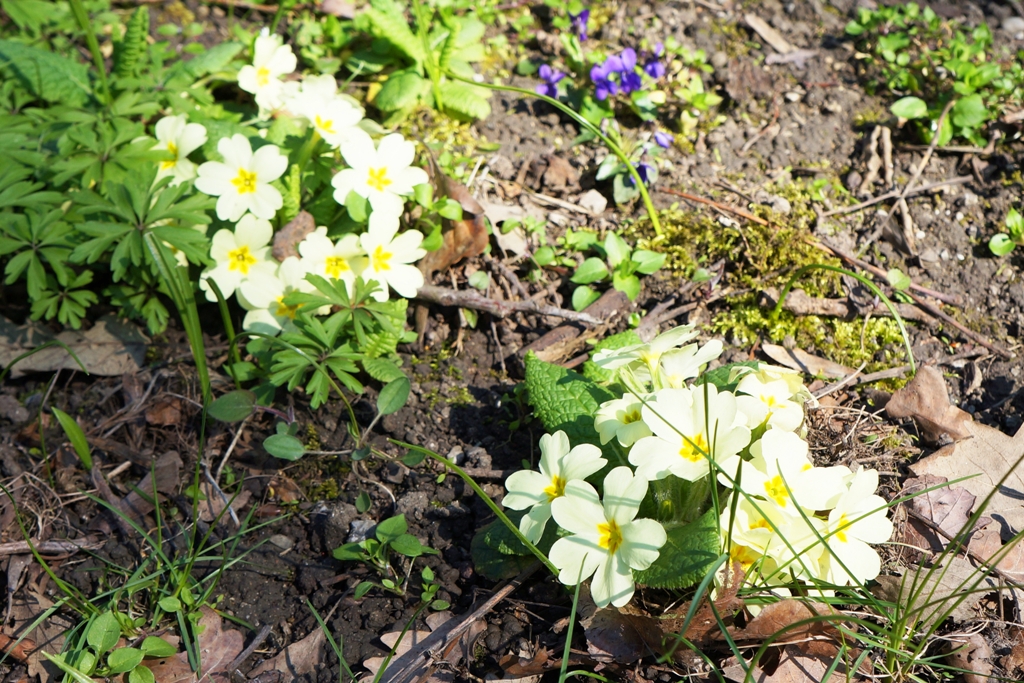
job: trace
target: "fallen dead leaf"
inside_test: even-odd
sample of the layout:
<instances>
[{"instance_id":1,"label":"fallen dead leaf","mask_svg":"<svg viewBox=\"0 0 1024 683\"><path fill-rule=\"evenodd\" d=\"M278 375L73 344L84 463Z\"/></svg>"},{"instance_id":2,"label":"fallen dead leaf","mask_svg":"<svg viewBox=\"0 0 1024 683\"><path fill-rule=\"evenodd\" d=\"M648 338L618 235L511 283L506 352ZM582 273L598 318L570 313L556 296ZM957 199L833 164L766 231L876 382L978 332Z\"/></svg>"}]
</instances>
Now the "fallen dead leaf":
<instances>
[{"instance_id":1,"label":"fallen dead leaf","mask_svg":"<svg viewBox=\"0 0 1024 683\"><path fill-rule=\"evenodd\" d=\"M780 54L786 54L792 52L794 48L783 36L766 22L755 14L747 13L744 17L745 23L753 30L767 43Z\"/></svg>"},{"instance_id":2,"label":"fallen dead leaf","mask_svg":"<svg viewBox=\"0 0 1024 683\"><path fill-rule=\"evenodd\" d=\"M200 679L207 680L219 674L230 679L230 672L225 670L241 653L244 648L244 638L241 632L233 629L224 630L222 617L204 605L199 623L199 645L202 669ZM143 660L153 673L156 683L189 683L196 678L189 665L187 652L182 652L172 657Z\"/></svg>"},{"instance_id":3,"label":"fallen dead leaf","mask_svg":"<svg viewBox=\"0 0 1024 683\"><path fill-rule=\"evenodd\" d=\"M650 654L661 654L664 635L660 621L628 605L622 608L611 607L598 610L588 617L581 620L586 636L588 651L591 657L600 662L626 664L637 661Z\"/></svg>"},{"instance_id":4,"label":"fallen dead leaf","mask_svg":"<svg viewBox=\"0 0 1024 683\"><path fill-rule=\"evenodd\" d=\"M282 503L289 503L302 500L304 496L300 487L293 480L282 474L277 474L271 480L268 486L268 492L274 499Z\"/></svg>"},{"instance_id":5,"label":"fallen dead leaf","mask_svg":"<svg viewBox=\"0 0 1024 683\"><path fill-rule=\"evenodd\" d=\"M833 378L844 378L854 373L853 369L798 349L788 349L782 346L768 343L762 343L762 350L774 361L786 367L814 376Z\"/></svg>"},{"instance_id":6,"label":"fallen dead leaf","mask_svg":"<svg viewBox=\"0 0 1024 683\"><path fill-rule=\"evenodd\" d=\"M272 256L280 262L289 257L299 257L297 245L316 229L314 217L306 211L300 211L297 215L275 234L273 239ZM335 0L327 0L330 2Z\"/></svg>"},{"instance_id":7,"label":"fallen dead leaf","mask_svg":"<svg viewBox=\"0 0 1024 683\"><path fill-rule=\"evenodd\" d=\"M831 666L836 655L825 652L806 652L804 648L793 644L783 647L780 653L778 665L770 672L756 665L748 678L744 667L730 657L734 663L722 668L722 673L727 679L741 683L825 683L848 683L845 667L841 663L826 679L825 675ZM837 652L833 645L832 650Z\"/></svg>"},{"instance_id":8,"label":"fallen dead leaf","mask_svg":"<svg viewBox=\"0 0 1024 683\"><path fill-rule=\"evenodd\" d=\"M118 321L114 316L108 315L100 318L91 329L84 331L67 330L53 337L40 326L33 324L18 326L5 318L0 318L0 366L6 367L17 357L55 339L61 342L73 351L90 374L101 376L117 376L129 372L138 372L144 363L146 350L149 341L138 328ZM81 370L79 365L63 347L55 345L44 349L19 361L10 371L11 378L16 378L31 372L52 372L59 369Z\"/></svg>"},{"instance_id":9,"label":"fallen dead leaf","mask_svg":"<svg viewBox=\"0 0 1024 683\"><path fill-rule=\"evenodd\" d=\"M224 500L207 480L203 480L200 484L200 488L206 499L199 502L199 511L201 520L208 523L216 519L227 506ZM251 491L244 489L233 498L228 494L231 508L238 514L248 503L252 496ZM222 523L230 517L225 516L220 519Z\"/></svg>"},{"instance_id":10,"label":"fallen dead leaf","mask_svg":"<svg viewBox=\"0 0 1024 683\"><path fill-rule=\"evenodd\" d=\"M514 654L510 653L504 656L498 662L505 674L504 679L522 679L528 677L538 677L554 667L561 660L551 660L551 652L541 646L532 656L525 656L526 653Z\"/></svg>"},{"instance_id":11,"label":"fallen dead leaf","mask_svg":"<svg viewBox=\"0 0 1024 683\"><path fill-rule=\"evenodd\" d=\"M946 478L933 475L926 475L922 477L907 479L899 497L914 496L905 504L912 511L935 524L950 537L956 537L965 528L976 500L975 496L959 486L934 488L947 482ZM912 515L908 515L906 524L901 527L901 542L913 547L939 552L949 544L949 540Z\"/></svg>"},{"instance_id":12,"label":"fallen dead leaf","mask_svg":"<svg viewBox=\"0 0 1024 683\"><path fill-rule=\"evenodd\" d=\"M912 381L894 393L886 406L886 413L893 418L901 418L912 417L918 425L926 441L933 443L947 444L967 438L972 435L971 430L966 425L973 420L969 414L950 404L945 382L940 371L931 366L921 366Z\"/></svg>"},{"instance_id":13,"label":"fallen dead leaf","mask_svg":"<svg viewBox=\"0 0 1024 683\"><path fill-rule=\"evenodd\" d=\"M565 190L566 188L578 185L579 179L579 173L567 160L560 156L553 154L546 154L545 159L547 166L543 176L543 182L544 186L557 190Z\"/></svg>"},{"instance_id":14,"label":"fallen dead leaf","mask_svg":"<svg viewBox=\"0 0 1024 683\"><path fill-rule=\"evenodd\" d=\"M314 673L319 665L325 661L326 647L326 638L322 629L317 627L304 638L286 647L274 657L263 662L247 674L250 679L271 671L279 672L284 676L284 680L295 680L301 677Z\"/></svg>"},{"instance_id":15,"label":"fallen dead leaf","mask_svg":"<svg viewBox=\"0 0 1024 683\"><path fill-rule=\"evenodd\" d=\"M929 568L921 567L910 567L905 575L883 575L876 578L877 586L871 589L878 598L902 605L904 610L913 612L921 626L930 626L949 616L956 622L963 622L976 616L975 608L986 592L998 590L998 586L990 578L980 578L982 572L961 556L948 556L944 564Z\"/></svg>"},{"instance_id":16,"label":"fallen dead leaf","mask_svg":"<svg viewBox=\"0 0 1024 683\"><path fill-rule=\"evenodd\" d=\"M1010 652L1000 659L1000 664L1005 671L1012 675L1018 675L1024 672L1024 627L1017 625L1011 627L1013 634Z\"/></svg>"},{"instance_id":17,"label":"fallen dead leaf","mask_svg":"<svg viewBox=\"0 0 1024 683\"><path fill-rule=\"evenodd\" d=\"M979 521L978 527L972 535L967 548L973 556L995 566L1005 578L1018 583L1024 583L1024 545L1019 542L1013 543L1012 547L1006 548L1001 539L1000 524L994 520L982 517Z\"/></svg>"},{"instance_id":18,"label":"fallen dead leaf","mask_svg":"<svg viewBox=\"0 0 1024 683\"><path fill-rule=\"evenodd\" d=\"M11 627L5 627L6 635L16 640L23 637L22 646L29 640L37 647L29 653L26 660L29 678L37 678L41 683L62 680L64 675L55 665L45 658L43 653L56 654L63 650L65 638L63 633L74 625L59 614L55 614L32 628L38 618L45 612L53 607L53 603L45 596L37 583L29 579L20 591L10 596L11 605L9 610Z\"/></svg>"},{"instance_id":19,"label":"fallen dead leaf","mask_svg":"<svg viewBox=\"0 0 1024 683\"><path fill-rule=\"evenodd\" d=\"M950 638L949 646L951 650L947 657L947 662L952 666L964 671L963 677L964 683L988 683L992 678L992 650L984 636L978 632L967 636L956 636Z\"/></svg>"},{"instance_id":20,"label":"fallen dead leaf","mask_svg":"<svg viewBox=\"0 0 1024 683\"><path fill-rule=\"evenodd\" d=\"M432 159L430 165L436 192L459 202L463 212L462 219L454 221L445 218L442 229L443 243L438 250L427 253L416 266L427 276L434 272L443 271L465 258L471 258L482 253L488 244L489 236L486 224L484 207L474 198L465 185L453 180L443 173Z\"/></svg>"},{"instance_id":21,"label":"fallen dead leaf","mask_svg":"<svg viewBox=\"0 0 1024 683\"><path fill-rule=\"evenodd\" d=\"M839 613L826 604L792 599L785 599L765 606L755 618L742 629L730 627L729 632L733 638L739 640L762 641L784 631L784 636L778 640L780 645L792 640L805 640L808 636L836 634L837 630L831 622L822 620L796 626L796 624L820 615Z\"/></svg>"},{"instance_id":22,"label":"fallen dead leaf","mask_svg":"<svg viewBox=\"0 0 1024 683\"><path fill-rule=\"evenodd\" d=\"M146 422L151 425L162 426L175 426L181 424L182 420L181 400L171 396L161 396L156 398L151 406L146 410L145 415Z\"/></svg>"}]
</instances>

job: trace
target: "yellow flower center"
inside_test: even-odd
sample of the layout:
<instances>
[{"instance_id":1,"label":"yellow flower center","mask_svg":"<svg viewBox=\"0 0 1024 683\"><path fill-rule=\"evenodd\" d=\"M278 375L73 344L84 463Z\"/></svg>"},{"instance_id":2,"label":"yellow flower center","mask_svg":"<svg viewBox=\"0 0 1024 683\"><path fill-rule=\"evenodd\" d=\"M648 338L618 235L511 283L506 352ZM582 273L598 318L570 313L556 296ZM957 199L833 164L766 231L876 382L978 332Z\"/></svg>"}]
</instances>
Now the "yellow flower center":
<instances>
[{"instance_id":1,"label":"yellow flower center","mask_svg":"<svg viewBox=\"0 0 1024 683\"><path fill-rule=\"evenodd\" d=\"M652 373L656 371L658 365L662 354L658 352L647 350L639 351L639 359L646 364L648 368Z\"/></svg>"},{"instance_id":2,"label":"yellow flower center","mask_svg":"<svg viewBox=\"0 0 1024 683\"><path fill-rule=\"evenodd\" d=\"M391 270L390 261L393 256L393 253L384 251L383 246L378 245L375 249L370 258L371 262L371 267L376 271L387 271Z\"/></svg>"},{"instance_id":3,"label":"yellow flower center","mask_svg":"<svg viewBox=\"0 0 1024 683\"><path fill-rule=\"evenodd\" d=\"M559 476L557 475L553 475L550 485L544 489L544 493L547 495L549 503L555 499L564 495L565 488L567 481Z\"/></svg>"},{"instance_id":4,"label":"yellow flower center","mask_svg":"<svg viewBox=\"0 0 1024 683\"><path fill-rule=\"evenodd\" d=\"M764 486L767 496L772 499L781 507L786 507L790 497L790 493L780 474L776 476L764 483Z\"/></svg>"},{"instance_id":5,"label":"yellow flower center","mask_svg":"<svg viewBox=\"0 0 1024 683\"><path fill-rule=\"evenodd\" d=\"M269 70L265 67L260 67L257 71L256 81L259 86L268 86L270 78L270 74Z\"/></svg>"},{"instance_id":6,"label":"yellow flower center","mask_svg":"<svg viewBox=\"0 0 1024 683\"><path fill-rule=\"evenodd\" d=\"M257 263L257 259L251 252L248 246L244 245L228 253L228 267L229 271L239 271L244 275L248 275L249 269Z\"/></svg>"},{"instance_id":7,"label":"yellow flower center","mask_svg":"<svg viewBox=\"0 0 1024 683\"><path fill-rule=\"evenodd\" d=\"M739 562L744 571L748 568L762 556L749 547L733 543L730 549L730 557L731 563Z\"/></svg>"},{"instance_id":8,"label":"yellow flower center","mask_svg":"<svg viewBox=\"0 0 1024 683\"><path fill-rule=\"evenodd\" d=\"M767 529L771 529L771 526L766 519L762 518L749 524L749 528L750 530L762 528Z\"/></svg>"},{"instance_id":9,"label":"yellow flower center","mask_svg":"<svg viewBox=\"0 0 1024 683\"><path fill-rule=\"evenodd\" d=\"M323 120L319 115L315 115L315 126L320 129L329 134L333 134L336 132L333 127L333 119Z\"/></svg>"},{"instance_id":10,"label":"yellow flower center","mask_svg":"<svg viewBox=\"0 0 1024 683\"><path fill-rule=\"evenodd\" d=\"M692 462L698 462L704 459L710 451L705 437L702 433L691 437L685 438L679 452L680 456Z\"/></svg>"},{"instance_id":11,"label":"yellow flower center","mask_svg":"<svg viewBox=\"0 0 1024 683\"><path fill-rule=\"evenodd\" d=\"M623 542L623 538L621 530L615 520L611 520L598 526L599 538L599 545L611 554L615 554Z\"/></svg>"},{"instance_id":12,"label":"yellow flower center","mask_svg":"<svg viewBox=\"0 0 1024 683\"><path fill-rule=\"evenodd\" d=\"M837 529L833 535L840 543L847 543L848 541L846 532L844 531L846 527L850 526L850 523L845 513L843 513L838 521Z\"/></svg>"},{"instance_id":13,"label":"yellow flower center","mask_svg":"<svg viewBox=\"0 0 1024 683\"><path fill-rule=\"evenodd\" d=\"M255 193L257 185L257 176L255 172L251 172L243 168L239 168L237 176L231 182L236 188L239 194Z\"/></svg>"},{"instance_id":14,"label":"yellow flower center","mask_svg":"<svg viewBox=\"0 0 1024 683\"><path fill-rule=\"evenodd\" d=\"M368 172L368 176L367 185L372 188L378 191L384 191L384 189L393 183L387 176L387 167L383 166L378 168L369 167Z\"/></svg>"},{"instance_id":15,"label":"yellow flower center","mask_svg":"<svg viewBox=\"0 0 1024 683\"><path fill-rule=\"evenodd\" d=\"M778 407L779 403L776 398L772 395L761 395L760 398L761 402L769 409L769 412Z\"/></svg>"},{"instance_id":16,"label":"yellow flower center","mask_svg":"<svg viewBox=\"0 0 1024 683\"><path fill-rule=\"evenodd\" d=\"M277 297L277 307L274 314L278 317L287 317L290 319L294 320L297 313L298 305L288 305L283 302L284 295Z\"/></svg>"},{"instance_id":17,"label":"yellow flower center","mask_svg":"<svg viewBox=\"0 0 1024 683\"><path fill-rule=\"evenodd\" d=\"M162 170L167 170L174 167L178 160L178 150L177 145L172 141L167 142L167 149L166 151L172 155L172 159L163 161L161 162L160 166Z\"/></svg>"},{"instance_id":18,"label":"yellow flower center","mask_svg":"<svg viewBox=\"0 0 1024 683\"><path fill-rule=\"evenodd\" d=\"M641 421L642 418L640 410L636 409L625 413L622 419L622 423L625 425Z\"/></svg>"},{"instance_id":19,"label":"yellow flower center","mask_svg":"<svg viewBox=\"0 0 1024 683\"><path fill-rule=\"evenodd\" d=\"M338 256L330 256L326 258L325 265L325 271L328 276L336 279L340 277L342 273L351 270L350 266L345 258Z\"/></svg>"}]
</instances>

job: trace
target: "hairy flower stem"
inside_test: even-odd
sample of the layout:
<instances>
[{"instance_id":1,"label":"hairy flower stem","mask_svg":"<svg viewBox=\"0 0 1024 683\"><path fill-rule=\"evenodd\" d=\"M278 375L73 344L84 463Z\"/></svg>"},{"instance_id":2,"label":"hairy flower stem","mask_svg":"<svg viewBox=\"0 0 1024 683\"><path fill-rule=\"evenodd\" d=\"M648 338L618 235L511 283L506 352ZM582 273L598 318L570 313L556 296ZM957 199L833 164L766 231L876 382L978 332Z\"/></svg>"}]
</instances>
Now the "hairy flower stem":
<instances>
[{"instance_id":1,"label":"hairy flower stem","mask_svg":"<svg viewBox=\"0 0 1024 683\"><path fill-rule=\"evenodd\" d=\"M712 477L708 476L694 482L690 482L674 477L670 477L650 482L650 494L655 505L655 518L667 526L676 526L691 523L707 510L712 483Z\"/></svg>"},{"instance_id":2,"label":"hairy flower stem","mask_svg":"<svg viewBox=\"0 0 1024 683\"><path fill-rule=\"evenodd\" d=\"M89 18L88 13L81 0L70 0L70 6L79 25L85 34L87 44L92 55L103 97L104 104L111 105L112 98L103 57L99 47L96 35Z\"/></svg>"},{"instance_id":3,"label":"hairy flower stem","mask_svg":"<svg viewBox=\"0 0 1024 683\"><path fill-rule=\"evenodd\" d=\"M579 125L593 134L627 167L640 194L655 232L660 237L663 233L658 215L646 187L638 171L621 148L596 126L571 108L556 99L535 92L531 90L508 85L501 85L484 82L477 82L448 71L447 77L476 86L493 90L513 92L538 98L563 112L571 118Z\"/></svg>"}]
</instances>

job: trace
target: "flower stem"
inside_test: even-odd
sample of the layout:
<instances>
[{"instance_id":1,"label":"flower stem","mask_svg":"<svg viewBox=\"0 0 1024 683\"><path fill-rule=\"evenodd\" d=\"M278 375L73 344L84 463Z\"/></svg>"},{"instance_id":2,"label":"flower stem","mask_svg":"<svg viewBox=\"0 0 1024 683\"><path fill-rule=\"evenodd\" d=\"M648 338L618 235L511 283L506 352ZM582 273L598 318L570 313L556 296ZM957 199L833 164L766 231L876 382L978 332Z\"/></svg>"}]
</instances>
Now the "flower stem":
<instances>
[{"instance_id":1,"label":"flower stem","mask_svg":"<svg viewBox=\"0 0 1024 683\"><path fill-rule=\"evenodd\" d=\"M79 25L85 34L86 40L94 61L100 86L103 96L104 103L108 105L112 103L112 98L103 57L98 44L97 38L90 21L88 14L81 0L70 0L70 6Z\"/></svg>"},{"instance_id":2,"label":"flower stem","mask_svg":"<svg viewBox=\"0 0 1024 683\"><path fill-rule=\"evenodd\" d=\"M448 71L447 77L476 86L493 90L513 92L538 98L563 112L571 118L579 125L589 131L601 140L610 151L627 167L640 194L655 232L659 237L663 234L658 215L648 192L646 186L635 167L621 148L596 126L570 107L555 99L524 88L514 86L493 84L485 82L477 82Z\"/></svg>"}]
</instances>

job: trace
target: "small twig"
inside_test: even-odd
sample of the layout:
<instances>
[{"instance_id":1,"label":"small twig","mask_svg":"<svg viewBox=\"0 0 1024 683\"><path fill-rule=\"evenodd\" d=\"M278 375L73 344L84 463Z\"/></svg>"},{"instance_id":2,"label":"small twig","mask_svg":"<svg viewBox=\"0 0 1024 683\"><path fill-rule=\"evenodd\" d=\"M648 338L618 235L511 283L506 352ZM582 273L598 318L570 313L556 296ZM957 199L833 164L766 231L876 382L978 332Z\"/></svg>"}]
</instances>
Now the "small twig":
<instances>
[{"instance_id":1,"label":"small twig","mask_svg":"<svg viewBox=\"0 0 1024 683\"><path fill-rule=\"evenodd\" d=\"M17 555L30 553L32 547L41 554L73 553L82 550L90 550L102 547L105 543L93 537L88 537L80 541L35 541L30 544L26 541L19 541L0 544L0 556Z\"/></svg>"},{"instance_id":2,"label":"small twig","mask_svg":"<svg viewBox=\"0 0 1024 683\"><path fill-rule=\"evenodd\" d=\"M584 208L576 204L559 199L550 196L524 189L524 193L541 203L571 211L589 216L595 216L593 211Z\"/></svg>"},{"instance_id":3,"label":"small twig","mask_svg":"<svg viewBox=\"0 0 1024 683\"><path fill-rule=\"evenodd\" d=\"M247 423L251 419L252 415L249 415L241 422L232 440L221 459L214 478L214 483L219 482L224 468L228 459L235 448Z\"/></svg>"},{"instance_id":4,"label":"small twig","mask_svg":"<svg viewBox=\"0 0 1024 683\"><path fill-rule=\"evenodd\" d=\"M834 215L844 214L856 212L901 195L901 191L895 190L854 205L840 208L828 211L821 214L822 218ZM973 179L973 175L963 175L948 180L940 181L921 186L906 193L905 198L916 196L941 187L964 184Z\"/></svg>"},{"instance_id":5,"label":"small twig","mask_svg":"<svg viewBox=\"0 0 1024 683\"><path fill-rule=\"evenodd\" d=\"M973 341L1005 359L1010 359L1016 357L1013 353L998 347L991 343L986 338L963 325L947 314L939 307L909 291L907 293L917 304L928 312L953 326L965 336Z\"/></svg>"},{"instance_id":6,"label":"small twig","mask_svg":"<svg viewBox=\"0 0 1024 683\"><path fill-rule=\"evenodd\" d=\"M235 511L231 505L231 501L210 473L209 469L204 463L202 467L203 476L212 488L214 493L220 498L223 505L230 517L236 528L240 528L240 522ZM212 518L216 518L217 516L213 508L213 501L209 500L209 512Z\"/></svg>"},{"instance_id":7,"label":"small twig","mask_svg":"<svg viewBox=\"0 0 1024 683\"><path fill-rule=\"evenodd\" d=\"M728 212L748 220L764 226L770 226L769 222L742 209L701 197L669 188L660 188L659 191L669 194L682 197L687 200L705 204L713 207L722 211Z\"/></svg>"},{"instance_id":8,"label":"small twig","mask_svg":"<svg viewBox=\"0 0 1024 683\"><path fill-rule=\"evenodd\" d=\"M515 312L528 312L557 317L592 325L597 324L602 321L584 312L577 312L553 306L539 304L531 300L519 301L501 301L485 297L475 292L449 289L431 285L425 285L416 292L417 299L446 306L454 306L482 311L502 319Z\"/></svg>"},{"instance_id":9,"label":"small twig","mask_svg":"<svg viewBox=\"0 0 1024 683\"><path fill-rule=\"evenodd\" d=\"M224 671L235 673L240 665L265 641L272 631L272 626L269 624L265 624L256 635L253 640L231 663Z\"/></svg>"}]
</instances>

